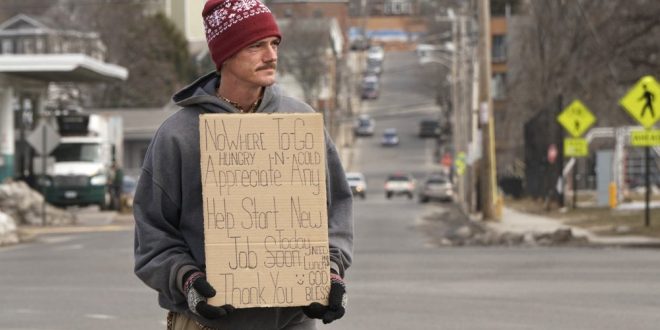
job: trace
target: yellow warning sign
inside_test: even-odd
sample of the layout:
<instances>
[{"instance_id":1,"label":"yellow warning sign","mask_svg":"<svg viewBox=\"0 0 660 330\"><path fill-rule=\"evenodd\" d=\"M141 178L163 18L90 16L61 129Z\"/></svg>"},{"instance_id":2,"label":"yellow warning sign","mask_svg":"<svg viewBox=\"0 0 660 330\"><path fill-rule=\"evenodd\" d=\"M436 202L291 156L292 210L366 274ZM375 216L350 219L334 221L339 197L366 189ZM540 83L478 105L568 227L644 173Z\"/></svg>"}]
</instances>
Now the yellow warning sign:
<instances>
[{"instance_id":1,"label":"yellow warning sign","mask_svg":"<svg viewBox=\"0 0 660 330\"><path fill-rule=\"evenodd\" d=\"M660 130L644 130L642 131L632 131L630 140L632 145L635 146L645 147L648 146L660 146Z\"/></svg>"},{"instance_id":2,"label":"yellow warning sign","mask_svg":"<svg viewBox=\"0 0 660 330\"><path fill-rule=\"evenodd\" d=\"M589 151L588 148L588 142L583 138L564 138L564 156L569 157L583 157L588 156Z\"/></svg>"},{"instance_id":3,"label":"yellow warning sign","mask_svg":"<svg viewBox=\"0 0 660 330\"><path fill-rule=\"evenodd\" d=\"M465 173L466 165L465 160L465 156L466 156L464 152L459 152L455 161L455 165L456 169L458 175L461 176Z\"/></svg>"},{"instance_id":4,"label":"yellow warning sign","mask_svg":"<svg viewBox=\"0 0 660 330\"><path fill-rule=\"evenodd\" d=\"M563 110L561 114L557 118L558 122L574 137L580 137L595 123L596 119L589 109L581 102L578 100L574 100L568 107Z\"/></svg>"},{"instance_id":5,"label":"yellow warning sign","mask_svg":"<svg viewBox=\"0 0 660 330\"><path fill-rule=\"evenodd\" d=\"M648 129L653 126L660 117L660 84L651 76L645 76L640 79L619 102L629 114L644 127Z\"/></svg>"}]
</instances>

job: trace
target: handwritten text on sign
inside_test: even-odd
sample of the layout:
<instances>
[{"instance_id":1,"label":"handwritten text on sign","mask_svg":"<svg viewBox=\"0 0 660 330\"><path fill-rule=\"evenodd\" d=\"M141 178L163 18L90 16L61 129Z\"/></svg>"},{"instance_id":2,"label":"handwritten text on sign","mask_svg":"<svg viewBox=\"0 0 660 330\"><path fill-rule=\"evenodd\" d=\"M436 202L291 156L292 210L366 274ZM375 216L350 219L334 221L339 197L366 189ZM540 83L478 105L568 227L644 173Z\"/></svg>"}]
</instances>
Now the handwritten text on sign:
<instances>
[{"instance_id":1,"label":"handwritten text on sign","mask_svg":"<svg viewBox=\"0 0 660 330\"><path fill-rule=\"evenodd\" d=\"M207 114L200 116L201 177L203 192L207 278L218 293L209 303L216 305L230 304L238 308L282 306L301 306L316 302L326 304L330 286L325 173L325 146L321 114Z\"/></svg>"}]
</instances>

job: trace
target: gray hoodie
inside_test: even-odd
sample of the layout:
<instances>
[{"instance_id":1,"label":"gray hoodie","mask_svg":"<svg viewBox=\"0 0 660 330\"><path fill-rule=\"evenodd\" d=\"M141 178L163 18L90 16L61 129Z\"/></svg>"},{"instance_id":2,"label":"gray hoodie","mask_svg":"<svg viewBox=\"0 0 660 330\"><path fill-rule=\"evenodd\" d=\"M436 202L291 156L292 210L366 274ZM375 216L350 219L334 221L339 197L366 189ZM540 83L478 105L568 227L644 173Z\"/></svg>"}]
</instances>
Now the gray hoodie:
<instances>
[{"instance_id":1,"label":"gray hoodie","mask_svg":"<svg viewBox=\"0 0 660 330\"><path fill-rule=\"evenodd\" d=\"M205 264L199 138L199 115L205 113L237 113L237 109L216 97L215 92L219 79L217 74L211 72L175 94L173 100L183 108L166 120L157 131L147 151L135 196L134 215L136 223L134 247L136 275L150 287L158 291L160 306L168 310L183 313L206 326L225 329L279 329L292 322L299 322L303 316L300 308L260 308L240 309L217 321L206 320L190 313L182 289L183 274L192 269L205 270ZM326 133L328 227L331 268L343 277L345 270L351 265L353 242L352 197L334 144ZM283 95L276 86L266 87L258 112L270 113L279 112L315 112L310 106Z\"/></svg>"}]
</instances>

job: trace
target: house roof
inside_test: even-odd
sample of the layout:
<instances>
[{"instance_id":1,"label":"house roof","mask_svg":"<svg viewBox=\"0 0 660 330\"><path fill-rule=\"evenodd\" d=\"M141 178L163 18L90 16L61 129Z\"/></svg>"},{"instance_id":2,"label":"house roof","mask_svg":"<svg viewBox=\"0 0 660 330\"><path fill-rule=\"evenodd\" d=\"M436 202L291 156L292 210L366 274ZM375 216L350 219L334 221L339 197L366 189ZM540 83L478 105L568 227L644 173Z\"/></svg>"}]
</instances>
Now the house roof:
<instances>
[{"instance_id":1,"label":"house roof","mask_svg":"<svg viewBox=\"0 0 660 330\"><path fill-rule=\"evenodd\" d=\"M74 36L84 38L98 38L99 34L95 32L82 32L77 30L62 28L52 28L55 26L62 26L62 23L53 22L49 17L41 17L37 18L23 14L18 14L1 23L0 24L0 36L15 35L53 34L66 35Z\"/></svg>"},{"instance_id":2,"label":"house roof","mask_svg":"<svg viewBox=\"0 0 660 330\"><path fill-rule=\"evenodd\" d=\"M106 82L126 80L128 76L128 69L114 64L103 62L83 54L13 54L0 56L0 73L4 73L31 79L54 82Z\"/></svg>"},{"instance_id":3,"label":"house roof","mask_svg":"<svg viewBox=\"0 0 660 330\"><path fill-rule=\"evenodd\" d=\"M19 14L11 18L0 24L0 31L13 30L49 30L49 28L41 22L27 15L23 14Z\"/></svg>"}]
</instances>

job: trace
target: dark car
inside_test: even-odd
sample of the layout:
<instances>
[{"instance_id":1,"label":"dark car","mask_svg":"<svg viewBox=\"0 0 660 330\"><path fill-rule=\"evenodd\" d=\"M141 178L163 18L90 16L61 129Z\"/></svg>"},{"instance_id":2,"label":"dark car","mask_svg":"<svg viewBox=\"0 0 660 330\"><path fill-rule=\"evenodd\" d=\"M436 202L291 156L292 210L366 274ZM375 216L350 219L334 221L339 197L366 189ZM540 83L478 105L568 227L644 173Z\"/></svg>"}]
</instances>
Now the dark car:
<instances>
[{"instance_id":1,"label":"dark car","mask_svg":"<svg viewBox=\"0 0 660 330\"><path fill-rule=\"evenodd\" d=\"M426 178L420 188L419 195L419 199L420 203L425 203L431 200L449 201L453 201L455 195L454 191L454 187L451 181L448 176L437 174L436 175L432 175Z\"/></svg>"},{"instance_id":2,"label":"dark car","mask_svg":"<svg viewBox=\"0 0 660 330\"><path fill-rule=\"evenodd\" d=\"M379 94L380 94L380 85L377 80L364 80L362 83L362 99L365 100L373 100L377 99Z\"/></svg>"},{"instance_id":3,"label":"dark car","mask_svg":"<svg viewBox=\"0 0 660 330\"><path fill-rule=\"evenodd\" d=\"M429 119L425 119L420 122L419 127L419 137L421 138L434 137L438 137L440 132L439 126L439 122L436 120Z\"/></svg>"}]
</instances>

